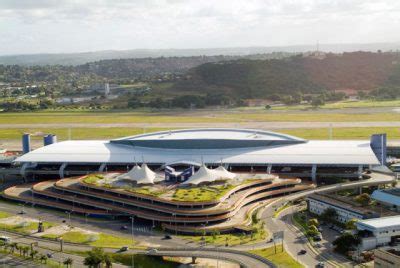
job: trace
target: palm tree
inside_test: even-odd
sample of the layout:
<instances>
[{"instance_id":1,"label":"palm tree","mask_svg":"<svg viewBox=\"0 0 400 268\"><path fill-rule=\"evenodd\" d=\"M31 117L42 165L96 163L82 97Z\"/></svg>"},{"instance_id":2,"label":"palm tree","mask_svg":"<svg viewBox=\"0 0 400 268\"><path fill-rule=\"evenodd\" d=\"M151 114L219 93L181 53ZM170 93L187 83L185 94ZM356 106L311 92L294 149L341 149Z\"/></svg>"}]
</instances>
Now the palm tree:
<instances>
[{"instance_id":1,"label":"palm tree","mask_svg":"<svg viewBox=\"0 0 400 268\"><path fill-rule=\"evenodd\" d=\"M33 260L38 253L38 251L36 250L32 250L30 253L30 255L32 259Z\"/></svg>"},{"instance_id":2,"label":"palm tree","mask_svg":"<svg viewBox=\"0 0 400 268\"><path fill-rule=\"evenodd\" d=\"M23 251L23 255L25 258L28 253L30 248L28 246L24 246L22 250Z\"/></svg>"},{"instance_id":3,"label":"palm tree","mask_svg":"<svg viewBox=\"0 0 400 268\"><path fill-rule=\"evenodd\" d=\"M67 266L67 268L70 266L72 267L73 261L73 259L69 257L68 258L64 260L63 264Z\"/></svg>"},{"instance_id":4,"label":"palm tree","mask_svg":"<svg viewBox=\"0 0 400 268\"><path fill-rule=\"evenodd\" d=\"M112 266L112 256L108 254L105 254L104 257L104 262L106 266L106 268L111 268Z\"/></svg>"},{"instance_id":5,"label":"palm tree","mask_svg":"<svg viewBox=\"0 0 400 268\"><path fill-rule=\"evenodd\" d=\"M104 250L100 248L93 248L89 253L88 251L88 255L84 260L84 265L95 268L99 267L102 262L104 262L105 257L104 259L105 253L104 255Z\"/></svg>"},{"instance_id":6,"label":"palm tree","mask_svg":"<svg viewBox=\"0 0 400 268\"><path fill-rule=\"evenodd\" d=\"M40 262L43 263L43 261L46 265L48 257L44 254L41 254L39 260L40 258Z\"/></svg>"},{"instance_id":7,"label":"palm tree","mask_svg":"<svg viewBox=\"0 0 400 268\"><path fill-rule=\"evenodd\" d=\"M10 253L14 253L17 248L18 250L18 244L15 242L14 242L10 244Z\"/></svg>"}]
</instances>

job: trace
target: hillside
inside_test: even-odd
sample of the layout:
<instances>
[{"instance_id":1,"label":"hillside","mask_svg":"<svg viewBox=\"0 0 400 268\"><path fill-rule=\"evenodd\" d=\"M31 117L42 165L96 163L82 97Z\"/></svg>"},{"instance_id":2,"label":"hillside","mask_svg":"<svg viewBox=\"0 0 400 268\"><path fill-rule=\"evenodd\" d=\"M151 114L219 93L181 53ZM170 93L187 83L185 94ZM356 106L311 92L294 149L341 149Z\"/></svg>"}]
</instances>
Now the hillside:
<instances>
[{"instance_id":1,"label":"hillside","mask_svg":"<svg viewBox=\"0 0 400 268\"><path fill-rule=\"evenodd\" d=\"M44 65L80 65L92 62L112 59L149 58L172 57L214 56L218 55L233 56L245 56L257 54L290 53L302 53L315 50L315 45L301 45L273 47L238 47L216 48L188 49L141 49L119 50L110 50L89 52L71 53L35 54L17 55L0 55L0 64L7 65L21 65L25 66ZM320 50L328 52L337 53L359 51L375 51L379 50L386 51L397 51L400 47L400 43L378 43L350 44L319 44Z\"/></svg>"},{"instance_id":2,"label":"hillside","mask_svg":"<svg viewBox=\"0 0 400 268\"><path fill-rule=\"evenodd\" d=\"M188 80L176 82L172 90L195 92L214 92L219 91L245 98L267 98L274 94L292 94L296 92L311 93L348 89L370 91L384 85L400 85L400 62L398 53L386 53L355 52L351 53L302 56L294 56L286 59L276 60L243 60L203 64L188 71Z\"/></svg>"}]
</instances>

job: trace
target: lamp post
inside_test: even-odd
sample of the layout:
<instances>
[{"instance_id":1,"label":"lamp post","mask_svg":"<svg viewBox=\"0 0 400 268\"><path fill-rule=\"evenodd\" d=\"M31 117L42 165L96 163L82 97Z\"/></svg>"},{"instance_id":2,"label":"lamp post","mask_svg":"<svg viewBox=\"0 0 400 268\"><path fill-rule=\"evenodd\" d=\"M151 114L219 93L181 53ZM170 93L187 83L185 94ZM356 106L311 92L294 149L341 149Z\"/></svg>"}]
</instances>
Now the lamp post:
<instances>
[{"instance_id":1,"label":"lamp post","mask_svg":"<svg viewBox=\"0 0 400 268\"><path fill-rule=\"evenodd\" d=\"M130 217L131 221L131 230L132 242L132 246L133 248L134 240L134 216L132 216ZM131 259L132 268L136 267L135 266L134 261L134 253L132 253L132 261Z\"/></svg>"},{"instance_id":2,"label":"lamp post","mask_svg":"<svg viewBox=\"0 0 400 268\"><path fill-rule=\"evenodd\" d=\"M69 225L72 226L71 217L71 215L72 211L65 211L65 213L69 215L68 216Z\"/></svg>"}]
</instances>

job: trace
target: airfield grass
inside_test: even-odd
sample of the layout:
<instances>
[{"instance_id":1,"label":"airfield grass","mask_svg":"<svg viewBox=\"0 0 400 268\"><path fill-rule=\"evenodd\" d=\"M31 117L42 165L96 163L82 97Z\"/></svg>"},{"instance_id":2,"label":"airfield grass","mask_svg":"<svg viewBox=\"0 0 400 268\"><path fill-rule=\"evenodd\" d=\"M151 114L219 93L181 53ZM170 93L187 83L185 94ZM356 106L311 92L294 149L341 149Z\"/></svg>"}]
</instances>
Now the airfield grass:
<instances>
[{"instance_id":1,"label":"airfield grass","mask_svg":"<svg viewBox=\"0 0 400 268\"><path fill-rule=\"evenodd\" d=\"M230 109L214 111L212 110L199 110L191 112L180 110L172 112L115 112L107 111L101 112L97 111L79 112L60 112L56 111L50 112L32 112L10 113L0 113L0 124L39 124L56 124L119 124L140 123L144 124L158 123L162 124L175 123L219 123L252 122L350 122L387 121L399 121L399 114L387 112L377 113L343 113L338 107L337 112L331 112L327 113L322 110L318 110L298 113L289 110L297 110L302 107L294 106L286 106L281 109L290 111L270 111L263 109L241 110Z\"/></svg>"},{"instance_id":2,"label":"airfield grass","mask_svg":"<svg viewBox=\"0 0 400 268\"><path fill-rule=\"evenodd\" d=\"M281 249L282 249L281 245L277 245L276 254L275 252L275 248L273 247L269 247L264 249L252 250L248 252L259 255L269 260L274 263L277 267L294 268L302 268L303 266L298 262L284 250L283 249L283 253Z\"/></svg>"},{"instance_id":3,"label":"airfield grass","mask_svg":"<svg viewBox=\"0 0 400 268\"><path fill-rule=\"evenodd\" d=\"M353 128L332 128L332 139L337 140L342 140L340 139L348 140L365 139L369 139L372 134L383 133L387 133L388 139L400 139L400 127L355 127ZM317 129L292 129L278 130L278 132L284 133L295 136L310 140L317 139L330 139L329 128L319 128Z\"/></svg>"},{"instance_id":4,"label":"airfield grass","mask_svg":"<svg viewBox=\"0 0 400 268\"><path fill-rule=\"evenodd\" d=\"M121 128L114 127L110 128L71 128L71 139L80 139L85 140L94 139L98 140L105 139L110 139L139 134L165 130L171 130L166 128L149 128L145 129L137 128ZM381 133L387 133L389 139L400 139L400 127L352 127L348 128L332 128L332 139L369 139L372 134ZM19 140L23 132L35 133L39 132L46 133L52 133L57 135L59 141L66 140L68 139L68 128L37 128L31 129L25 128L23 129L0 129L0 140ZM307 139L330 139L329 128L318 128L314 129L302 128L298 128L294 129L289 129L273 130L275 131ZM32 137L33 140L42 140L42 137Z\"/></svg>"},{"instance_id":5,"label":"airfield grass","mask_svg":"<svg viewBox=\"0 0 400 268\"><path fill-rule=\"evenodd\" d=\"M395 107L400 106L400 100L384 100L380 101L374 100L368 100L352 101L346 100L348 101L341 101L337 102L327 103L324 105L317 108L320 109L333 109L356 108L362 108L383 107ZM312 109L314 108L310 105L286 105L282 106L276 106L272 107L272 110L297 110Z\"/></svg>"},{"instance_id":6,"label":"airfield grass","mask_svg":"<svg viewBox=\"0 0 400 268\"><path fill-rule=\"evenodd\" d=\"M363 122L386 121L399 121L400 117L400 114L396 113L320 113L316 112L310 113L294 113L290 112L284 113L258 112L260 113L238 113L224 114L223 117L228 118L233 122Z\"/></svg>"}]
</instances>

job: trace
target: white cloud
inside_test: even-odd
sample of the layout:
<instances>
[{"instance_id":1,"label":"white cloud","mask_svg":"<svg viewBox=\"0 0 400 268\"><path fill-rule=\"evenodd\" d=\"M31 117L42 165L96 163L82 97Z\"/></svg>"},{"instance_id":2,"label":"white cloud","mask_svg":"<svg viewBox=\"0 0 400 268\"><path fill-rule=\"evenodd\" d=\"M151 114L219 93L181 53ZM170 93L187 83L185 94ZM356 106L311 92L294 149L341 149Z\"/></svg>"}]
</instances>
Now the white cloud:
<instances>
[{"instance_id":1,"label":"white cloud","mask_svg":"<svg viewBox=\"0 0 400 268\"><path fill-rule=\"evenodd\" d=\"M400 41L398 35L400 28L400 1L346 0L189 0L15 0L0 0L0 53L7 54L45 52L65 52L110 49L153 48L221 47L234 46L269 46L314 43L318 40L323 43L362 42L386 42Z\"/></svg>"}]
</instances>

